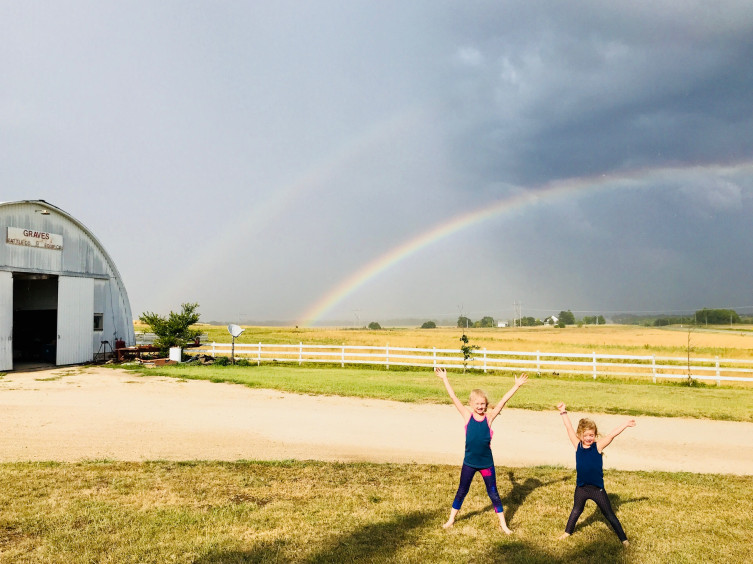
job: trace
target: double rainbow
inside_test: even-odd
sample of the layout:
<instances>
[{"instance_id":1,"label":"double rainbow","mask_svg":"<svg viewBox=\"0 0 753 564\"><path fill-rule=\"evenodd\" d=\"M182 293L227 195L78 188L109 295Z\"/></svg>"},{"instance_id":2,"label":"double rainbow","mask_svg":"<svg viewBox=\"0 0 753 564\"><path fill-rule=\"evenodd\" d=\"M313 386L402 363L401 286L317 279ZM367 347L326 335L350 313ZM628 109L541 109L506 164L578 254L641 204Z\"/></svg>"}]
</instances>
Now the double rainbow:
<instances>
[{"instance_id":1,"label":"double rainbow","mask_svg":"<svg viewBox=\"0 0 753 564\"><path fill-rule=\"evenodd\" d=\"M380 274L414 254L444 238L475 225L535 206L552 204L564 199L583 196L595 192L622 190L643 190L682 186L691 183L697 183L697 178L718 180L723 179L734 183L734 178L742 174L749 175L753 172L753 161L726 166L716 165L681 167L647 168L616 175L603 175L556 180L534 188L518 188L515 194L488 205L456 216L442 222L393 248L360 268L342 281L323 296L302 315L298 325L305 326L315 325L321 317L343 300Z\"/></svg>"}]
</instances>

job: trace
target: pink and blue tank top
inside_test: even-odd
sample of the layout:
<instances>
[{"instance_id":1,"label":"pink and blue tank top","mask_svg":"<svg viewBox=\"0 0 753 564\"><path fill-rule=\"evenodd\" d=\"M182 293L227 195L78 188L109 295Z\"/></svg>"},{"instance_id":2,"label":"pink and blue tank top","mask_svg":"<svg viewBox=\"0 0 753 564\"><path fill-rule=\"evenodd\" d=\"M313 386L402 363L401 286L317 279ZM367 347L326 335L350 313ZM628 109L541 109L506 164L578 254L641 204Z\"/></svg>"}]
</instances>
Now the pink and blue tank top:
<instances>
[{"instance_id":1,"label":"pink and blue tank top","mask_svg":"<svg viewBox=\"0 0 753 564\"><path fill-rule=\"evenodd\" d=\"M490 444L493 433L490 428L485 416L483 420L477 421L472 414L466 426L466 436L464 464L472 468L483 469L493 467L494 463Z\"/></svg>"}]
</instances>

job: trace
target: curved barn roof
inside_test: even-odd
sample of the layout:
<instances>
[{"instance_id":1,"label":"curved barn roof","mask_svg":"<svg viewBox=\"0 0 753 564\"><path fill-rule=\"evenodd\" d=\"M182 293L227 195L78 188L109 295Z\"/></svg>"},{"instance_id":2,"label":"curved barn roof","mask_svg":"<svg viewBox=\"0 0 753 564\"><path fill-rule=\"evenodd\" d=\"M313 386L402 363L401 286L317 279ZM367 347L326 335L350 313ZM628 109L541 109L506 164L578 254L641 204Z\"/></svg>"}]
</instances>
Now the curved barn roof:
<instances>
[{"instance_id":1,"label":"curved barn roof","mask_svg":"<svg viewBox=\"0 0 753 564\"><path fill-rule=\"evenodd\" d=\"M114 262L101 243L96 237L82 222L63 210L43 200L20 200L22 201L4 202L0 202L0 210L4 207L14 205L21 205L25 204L48 209L65 218L76 226L90 239L107 263L108 268L111 270L124 300L124 304L127 309L128 318L132 320L132 314L130 308L130 304L127 293L120 274Z\"/></svg>"}]
</instances>

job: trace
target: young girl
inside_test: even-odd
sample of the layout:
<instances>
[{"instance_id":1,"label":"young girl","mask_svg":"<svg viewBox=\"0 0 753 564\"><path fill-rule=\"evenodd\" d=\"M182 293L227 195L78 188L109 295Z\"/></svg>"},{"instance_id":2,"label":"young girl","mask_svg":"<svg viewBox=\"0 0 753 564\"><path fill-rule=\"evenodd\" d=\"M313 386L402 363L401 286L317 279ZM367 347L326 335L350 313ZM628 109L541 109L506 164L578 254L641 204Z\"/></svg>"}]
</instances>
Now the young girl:
<instances>
[{"instance_id":1,"label":"young girl","mask_svg":"<svg viewBox=\"0 0 753 564\"><path fill-rule=\"evenodd\" d=\"M527 380L527 374L515 378L515 384L492 410L487 413L488 398L482 390L474 389L470 395L470 410L457 398L448 380L446 369L436 367L435 372L442 381L453 403L465 421L466 430L465 453L459 485L448 520L442 527L447 528L451 527L468 491L476 471L481 473L489 496L499 519L502 530L508 535L512 532L506 524L501 500L497 490L495 469L490 444L493 433L491 429L492 423L506 403Z\"/></svg>"},{"instance_id":2,"label":"young girl","mask_svg":"<svg viewBox=\"0 0 753 564\"><path fill-rule=\"evenodd\" d=\"M636 425L635 419L630 419L616 428L603 439L596 440L598 433L596 425L591 419L584 418L580 419L577 430L573 429L564 403L559 403L557 407L559 411L571 442L576 450L576 487L574 497L574 504L563 535L558 538L563 539L571 535L588 499L593 500L607 519L623 545L628 546L628 541L620 523L613 511L604 487L603 478L603 467L602 452L611 443L613 439L628 427L632 427Z\"/></svg>"}]
</instances>

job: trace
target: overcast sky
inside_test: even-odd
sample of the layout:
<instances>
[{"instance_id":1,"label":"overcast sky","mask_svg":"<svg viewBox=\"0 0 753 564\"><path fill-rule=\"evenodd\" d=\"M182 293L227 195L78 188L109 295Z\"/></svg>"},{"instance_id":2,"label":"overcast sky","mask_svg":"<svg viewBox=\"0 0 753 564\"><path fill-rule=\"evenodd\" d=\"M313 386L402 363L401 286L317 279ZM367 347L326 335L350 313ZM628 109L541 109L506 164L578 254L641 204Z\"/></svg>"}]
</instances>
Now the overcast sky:
<instances>
[{"instance_id":1,"label":"overcast sky","mask_svg":"<svg viewBox=\"0 0 753 564\"><path fill-rule=\"evenodd\" d=\"M642 1L324 1L166 2L0 1L0 202L42 198L82 221L106 247L124 279L135 317L146 311L166 313L186 302L199 302L202 320L364 324L398 318L512 317L514 301L526 316L542 317L570 308L578 316L614 312L678 312L718 306L753 312L753 10L749 0L708 2Z\"/></svg>"}]
</instances>

